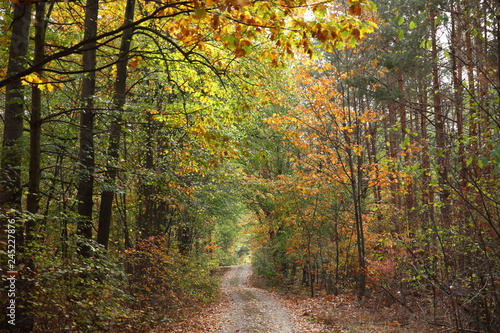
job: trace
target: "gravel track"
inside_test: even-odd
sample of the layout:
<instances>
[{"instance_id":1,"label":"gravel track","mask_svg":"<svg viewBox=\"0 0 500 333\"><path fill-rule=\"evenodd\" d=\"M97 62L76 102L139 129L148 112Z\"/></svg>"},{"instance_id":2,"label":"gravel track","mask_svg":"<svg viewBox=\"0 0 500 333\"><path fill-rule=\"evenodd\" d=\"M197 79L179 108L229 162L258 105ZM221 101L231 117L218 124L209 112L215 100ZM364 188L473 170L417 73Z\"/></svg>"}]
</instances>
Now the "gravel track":
<instances>
[{"instance_id":1,"label":"gravel track","mask_svg":"<svg viewBox=\"0 0 500 333\"><path fill-rule=\"evenodd\" d=\"M248 280L252 273L251 266L234 266L224 275L223 288L224 292L229 300L230 305L226 313L224 313L220 323L221 327L217 332L220 333L293 333L294 329L289 313L275 297L270 292L250 286Z\"/></svg>"}]
</instances>

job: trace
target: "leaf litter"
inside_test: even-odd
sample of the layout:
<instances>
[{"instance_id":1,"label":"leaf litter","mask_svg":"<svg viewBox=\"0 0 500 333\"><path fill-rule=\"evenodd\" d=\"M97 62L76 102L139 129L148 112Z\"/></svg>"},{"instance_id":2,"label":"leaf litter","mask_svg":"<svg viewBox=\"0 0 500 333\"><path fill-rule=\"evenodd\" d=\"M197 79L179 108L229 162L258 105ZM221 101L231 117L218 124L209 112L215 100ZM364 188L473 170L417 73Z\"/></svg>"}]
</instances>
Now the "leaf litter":
<instances>
[{"instance_id":1,"label":"leaf litter","mask_svg":"<svg viewBox=\"0 0 500 333\"><path fill-rule=\"evenodd\" d=\"M420 326L406 317L394 312L394 309L377 307L359 302L354 296L346 295L335 296L329 295L312 298L303 296L291 295L283 295L276 292L253 287L250 283L251 268L247 266L233 266L224 274L221 287L222 296L220 301L212 303L198 309L186 311L181 319L158 328L150 333L287 333L342 333L357 332L361 333L426 332L438 332L427 327Z\"/></svg>"}]
</instances>

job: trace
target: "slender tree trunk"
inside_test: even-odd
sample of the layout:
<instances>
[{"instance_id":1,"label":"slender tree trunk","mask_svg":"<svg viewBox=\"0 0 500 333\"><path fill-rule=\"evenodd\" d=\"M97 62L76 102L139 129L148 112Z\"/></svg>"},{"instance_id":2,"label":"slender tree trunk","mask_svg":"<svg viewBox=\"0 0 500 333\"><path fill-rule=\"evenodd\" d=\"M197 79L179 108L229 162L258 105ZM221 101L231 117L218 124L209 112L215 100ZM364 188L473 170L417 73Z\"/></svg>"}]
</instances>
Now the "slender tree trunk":
<instances>
[{"instance_id":1,"label":"slender tree trunk","mask_svg":"<svg viewBox=\"0 0 500 333\"><path fill-rule=\"evenodd\" d=\"M357 245L359 270L358 275L358 295L361 299L365 294L366 288L366 273L365 249L364 228L362 214L362 173L361 156L352 156L352 152L348 152L348 160L351 176L351 187L354 206L354 212L356 231L357 239L356 243Z\"/></svg>"},{"instance_id":2,"label":"slender tree trunk","mask_svg":"<svg viewBox=\"0 0 500 333\"><path fill-rule=\"evenodd\" d=\"M95 115L94 104L94 98L96 82L95 78L96 60L96 42L89 43L88 48L83 53L83 69L85 75L82 81L82 96L83 108L80 118L80 150L79 154L80 170L77 196L79 220L77 233L80 238L78 251L82 256L87 257L91 256L91 246L87 243L92 237L92 219L94 175L95 162L94 161L94 119ZM98 11L99 5L98 0L88 0L86 8L85 29L84 39L95 37L97 34L97 27Z\"/></svg>"},{"instance_id":3,"label":"slender tree trunk","mask_svg":"<svg viewBox=\"0 0 500 333\"><path fill-rule=\"evenodd\" d=\"M464 134L463 89L463 67L462 63L459 59L460 55L460 46L463 45L463 40L460 25L460 16L461 11L460 2L455 3L451 2L452 21L451 22L451 35L450 52L452 64L453 83L454 91L454 104L457 127L458 157L458 162L461 166L460 171L460 183L464 183L466 176L465 146L464 143Z\"/></svg>"},{"instance_id":4,"label":"slender tree trunk","mask_svg":"<svg viewBox=\"0 0 500 333\"><path fill-rule=\"evenodd\" d=\"M405 203L406 217L408 221L407 230L409 229L409 225L414 219L414 191L412 187L412 183L410 181L405 188ZM407 112L405 104L403 97L401 97L399 101L399 112L401 128L401 142L405 142L405 140L408 135L408 129ZM405 90L404 79L402 69L399 69L397 74L398 88L400 96L404 96L405 96ZM410 154L405 146L403 152L405 165L408 165L410 160Z\"/></svg>"},{"instance_id":5,"label":"slender tree trunk","mask_svg":"<svg viewBox=\"0 0 500 333\"><path fill-rule=\"evenodd\" d=\"M360 115L355 115L354 120L350 113L349 114L348 123L354 128L354 132L352 134L352 139L350 133L345 134L347 156L347 160L349 171L349 176L353 202L356 233L356 241L358 256L358 263L359 267L358 278L358 296L360 299L365 295L366 289L366 279L367 275L366 266L365 243L362 208L363 202L363 153L355 154L352 148L353 144L361 146L363 144L361 135L362 130L359 118ZM347 112L352 112L349 105L347 105Z\"/></svg>"},{"instance_id":6,"label":"slender tree trunk","mask_svg":"<svg viewBox=\"0 0 500 333\"><path fill-rule=\"evenodd\" d=\"M110 127L110 139L108 149L108 155L112 165L109 165L107 173L108 181L108 187L101 195L101 202L97 238L97 242L103 245L107 248L108 244L111 225L112 211L112 205L115 193L114 188L117 175L117 166L119 155L120 140L123 108L126 101L126 82L128 73L127 68L131 41L134 29L130 28L124 31L121 42L119 58L117 65L117 75L115 83L115 101L114 101L116 113L114 118ZM135 0L127 0L125 14L124 25L130 24L134 19Z\"/></svg>"},{"instance_id":7,"label":"slender tree trunk","mask_svg":"<svg viewBox=\"0 0 500 333\"><path fill-rule=\"evenodd\" d=\"M422 221L429 222L434 219L434 191L431 185L431 179L432 177L430 155L428 128L428 103L428 94L424 84L421 88L419 99L421 107L420 114L420 127L422 142L421 163L421 167L424 171L422 182L422 200L423 212Z\"/></svg>"},{"instance_id":8,"label":"slender tree trunk","mask_svg":"<svg viewBox=\"0 0 500 333\"><path fill-rule=\"evenodd\" d=\"M138 224L140 231L140 238L146 238L153 235L154 231L155 207L155 200L153 199L154 189L153 185L149 182L145 180L140 186L140 191L142 207L138 220ZM147 137L145 157L145 169L154 172L154 149L153 145L154 129L154 121L151 114L148 113L146 127Z\"/></svg>"},{"instance_id":9,"label":"slender tree trunk","mask_svg":"<svg viewBox=\"0 0 500 333\"><path fill-rule=\"evenodd\" d=\"M397 143L395 132L393 129L396 124L396 112L394 103L390 103L388 107L388 121L389 123L387 127L388 133L389 150L389 154L392 160L392 161L396 161L398 156ZM398 209L401 207L401 201L399 187L399 183L395 182L391 182L390 187L391 189L393 205ZM399 227L397 225L398 232L400 232Z\"/></svg>"},{"instance_id":10,"label":"slender tree trunk","mask_svg":"<svg viewBox=\"0 0 500 333\"><path fill-rule=\"evenodd\" d=\"M42 112L42 96L41 91L37 85L32 86L31 107L30 130L30 143L29 172L27 202L27 211L33 214L26 220L25 233L25 242L24 247L28 249L32 247L36 242L35 231L37 217L40 207L39 201L40 173L41 114ZM36 264L32 256L28 254L20 260L26 268L22 281L19 285L24 289L23 292L26 298L22 306L26 325L22 326L24 331L30 331L34 324L34 316L31 303L27 299L28 295L32 295L34 288L34 282L32 274L36 268ZM45 3L39 2L35 2L35 9L34 64L38 63L42 61L44 57L44 49L46 22L45 17ZM37 75L41 76L43 74L39 71Z\"/></svg>"},{"instance_id":11,"label":"slender tree trunk","mask_svg":"<svg viewBox=\"0 0 500 333\"><path fill-rule=\"evenodd\" d=\"M32 89L31 116L30 121L30 149L29 172L27 202L27 210L33 214L37 214L40 209L40 172L41 153L40 149L41 139L41 125L42 103L42 93L38 86L34 85ZM35 21L34 54L34 64L40 63L44 59L45 55L44 49L46 26L45 12L46 6L44 2L35 2ZM27 241L34 239L33 233L36 226L36 217L33 217L26 222L26 233ZM42 72L38 72L38 75L42 76Z\"/></svg>"},{"instance_id":12,"label":"slender tree trunk","mask_svg":"<svg viewBox=\"0 0 500 333\"><path fill-rule=\"evenodd\" d=\"M439 189L440 200L443 205L441 211L442 218L445 224L449 223L449 204L448 199L450 194L448 189L448 161L447 156L448 152L446 148L446 139L445 116L443 112L439 70L438 63L439 56L438 52L437 31L437 27L435 23L435 16L434 9L431 9L431 40L432 46L431 50L432 70L432 91L434 114L434 119L436 131L436 135L437 161L439 173L439 179L440 191Z\"/></svg>"},{"instance_id":13,"label":"slender tree trunk","mask_svg":"<svg viewBox=\"0 0 500 333\"><path fill-rule=\"evenodd\" d=\"M467 78L468 83L467 88L467 92L469 100L469 136L472 143L470 148L472 152L477 152L478 144L477 140L478 132L477 117L478 119L477 105L475 100L476 92L476 86L474 68L473 61L474 63L473 55L472 34L470 30L472 24L468 21L466 26L465 41L466 58Z\"/></svg>"}]
</instances>

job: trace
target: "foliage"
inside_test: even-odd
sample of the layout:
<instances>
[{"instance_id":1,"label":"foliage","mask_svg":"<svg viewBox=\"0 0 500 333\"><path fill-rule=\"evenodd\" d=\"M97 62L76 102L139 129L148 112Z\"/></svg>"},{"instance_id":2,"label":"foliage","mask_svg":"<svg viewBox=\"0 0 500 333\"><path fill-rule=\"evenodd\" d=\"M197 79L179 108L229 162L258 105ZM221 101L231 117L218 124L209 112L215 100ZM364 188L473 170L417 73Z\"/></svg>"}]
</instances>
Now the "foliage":
<instances>
[{"instance_id":1,"label":"foliage","mask_svg":"<svg viewBox=\"0 0 500 333\"><path fill-rule=\"evenodd\" d=\"M34 259L37 263L37 270L30 276L35 282L35 288L29 299L36 314L36 327L44 331L69 331L92 332L106 330L111 324L119 326L120 320L129 316L131 310L123 305L129 297L125 290L126 278L121 265L117 261L110 258L100 249L99 256L93 258L63 257L56 256L48 249L39 249L34 254Z\"/></svg>"},{"instance_id":2,"label":"foliage","mask_svg":"<svg viewBox=\"0 0 500 333\"><path fill-rule=\"evenodd\" d=\"M96 243L98 250L95 257L90 258L54 256L49 249L40 248L32 254L37 263L37 269L29 277L35 281L35 289L28 299L36 315L36 325L40 330L58 332L72 331L85 332L106 331L111 327L120 331L135 331L140 327L145 328L177 318L176 312L197 306L215 299L218 294L217 279L210 274L213 267L210 261L181 255L176 252L168 254L165 237L156 237L142 241L136 247L125 252L118 258L111 258Z\"/></svg>"},{"instance_id":3,"label":"foliage","mask_svg":"<svg viewBox=\"0 0 500 333\"><path fill-rule=\"evenodd\" d=\"M218 293L217 280L209 274L213 267L209 261L198 258L183 256L176 252L168 253L167 240L163 237L159 236L146 239L137 244L135 248L127 250L123 256L126 267L126 272L129 277L126 289L130 296L129 307L133 309L134 321L128 325L142 325L149 326L169 320L178 309L188 308L200 303L204 303L214 299Z\"/></svg>"}]
</instances>

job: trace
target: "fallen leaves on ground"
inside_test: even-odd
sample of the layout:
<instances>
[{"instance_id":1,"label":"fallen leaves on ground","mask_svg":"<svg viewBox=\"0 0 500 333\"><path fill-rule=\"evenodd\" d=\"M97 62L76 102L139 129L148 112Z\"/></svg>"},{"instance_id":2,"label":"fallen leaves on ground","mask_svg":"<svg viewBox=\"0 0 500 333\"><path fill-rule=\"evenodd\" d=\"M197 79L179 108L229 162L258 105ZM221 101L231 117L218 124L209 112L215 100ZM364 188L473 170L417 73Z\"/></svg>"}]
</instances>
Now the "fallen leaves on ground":
<instances>
[{"instance_id":1,"label":"fallen leaves on ground","mask_svg":"<svg viewBox=\"0 0 500 333\"><path fill-rule=\"evenodd\" d=\"M355 332L364 333L397 333L401 332L416 333L439 332L436 327L432 328L417 320L412 315L402 308L397 306L386 306L378 299L366 297L360 302L354 295L343 295L335 296L331 295L319 296L313 298L302 295L289 294L285 295L275 291L267 291L287 309L294 328L294 333L351 333ZM220 300L199 308L184 309L179 315L177 320L170 323L164 324L149 333L217 333L221 328L226 314L231 305L231 301L224 291ZM261 285L253 278L252 285Z\"/></svg>"},{"instance_id":2,"label":"fallen leaves on ground","mask_svg":"<svg viewBox=\"0 0 500 333\"><path fill-rule=\"evenodd\" d=\"M229 305L229 300L224 297L219 301L209 304L199 309L193 309L185 313L179 320L165 325L150 332L151 333L214 333L218 331L220 319L222 315L226 310Z\"/></svg>"},{"instance_id":3,"label":"fallen leaves on ground","mask_svg":"<svg viewBox=\"0 0 500 333\"><path fill-rule=\"evenodd\" d=\"M417 333L437 332L437 331L412 318L410 314L404 312L396 307L389 307L379 306L376 301L367 298L363 302L359 302L355 296L347 295L333 296L329 295L325 296L319 296L314 298L292 295L286 297L286 306L295 314L294 317L301 316L311 322L316 323L317 327L322 327L322 330L318 331L304 330L300 332L343 333L361 332L366 333L394 333L398 332Z\"/></svg>"},{"instance_id":4,"label":"fallen leaves on ground","mask_svg":"<svg viewBox=\"0 0 500 333\"><path fill-rule=\"evenodd\" d=\"M362 303L353 296L348 295L332 296L320 296L313 298L303 296L289 295L284 296L276 292L271 292L288 310L297 333L350 333L354 332L373 333L396 333L400 332L415 333L438 332L428 327L423 327L421 323L411 321L409 316L402 315L394 308L379 306L368 300ZM180 319L172 323L166 324L149 333L216 333L220 328L221 320L229 305L229 300L224 297L219 302L215 302L197 310L186 311Z\"/></svg>"}]
</instances>

